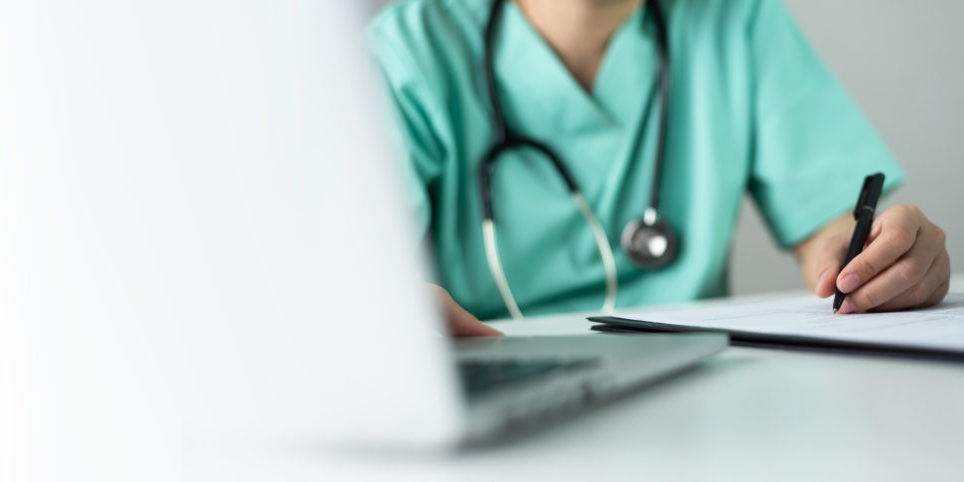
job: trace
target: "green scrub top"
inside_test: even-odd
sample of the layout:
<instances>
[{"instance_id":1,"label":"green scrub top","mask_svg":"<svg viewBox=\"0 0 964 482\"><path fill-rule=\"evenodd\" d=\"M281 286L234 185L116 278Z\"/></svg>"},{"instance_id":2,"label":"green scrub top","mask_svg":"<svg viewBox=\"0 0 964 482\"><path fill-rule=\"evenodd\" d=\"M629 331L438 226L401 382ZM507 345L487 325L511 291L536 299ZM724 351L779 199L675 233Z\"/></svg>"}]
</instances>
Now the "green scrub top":
<instances>
[{"instance_id":1,"label":"green scrub top","mask_svg":"<svg viewBox=\"0 0 964 482\"><path fill-rule=\"evenodd\" d=\"M623 227L647 208L658 121L656 31L646 8L640 8L611 38L591 93L583 90L513 1L506 5L495 45L495 74L508 125L519 133L545 142L560 154L612 241L619 281L618 307L677 302L727 294L728 255L744 192L751 194L779 245L790 248L853 207L865 175L882 170L889 190L903 179L902 171L863 116L818 59L778 0L666 0L661 3L668 21L671 94L665 165L662 177L661 215L681 233L679 258L663 270L648 272L635 267L618 244ZM494 136L483 76L483 32L491 0L406 0L385 8L369 27L369 44L389 87L399 122L413 213L434 252L439 283L464 307L483 320L508 314L488 269L483 246L482 209L478 181L479 165ZM524 314L598 310L604 301L605 275L593 235L549 161L532 151L515 151L500 158L492 186L499 250L508 282Z\"/></svg>"}]
</instances>

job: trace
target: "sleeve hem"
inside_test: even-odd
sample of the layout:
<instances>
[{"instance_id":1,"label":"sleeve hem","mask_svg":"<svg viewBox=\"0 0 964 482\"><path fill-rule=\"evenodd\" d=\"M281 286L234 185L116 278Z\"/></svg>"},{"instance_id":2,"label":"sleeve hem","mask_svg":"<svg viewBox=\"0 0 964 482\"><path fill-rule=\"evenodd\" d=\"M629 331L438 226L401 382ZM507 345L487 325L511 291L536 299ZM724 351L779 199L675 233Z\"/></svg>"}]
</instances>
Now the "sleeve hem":
<instances>
[{"instance_id":1,"label":"sleeve hem","mask_svg":"<svg viewBox=\"0 0 964 482\"><path fill-rule=\"evenodd\" d=\"M853 209L852 204L841 204L839 197L828 197L826 202L817 202L811 203L805 213L800 217L805 218L805 222L794 223L795 229L789 229L777 235L779 245L781 249L788 250L815 234L826 225ZM882 197L887 196L905 182L905 174L901 171L890 174L885 182ZM858 192L854 191L853 201L856 201Z\"/></svg>"}]
</instances>

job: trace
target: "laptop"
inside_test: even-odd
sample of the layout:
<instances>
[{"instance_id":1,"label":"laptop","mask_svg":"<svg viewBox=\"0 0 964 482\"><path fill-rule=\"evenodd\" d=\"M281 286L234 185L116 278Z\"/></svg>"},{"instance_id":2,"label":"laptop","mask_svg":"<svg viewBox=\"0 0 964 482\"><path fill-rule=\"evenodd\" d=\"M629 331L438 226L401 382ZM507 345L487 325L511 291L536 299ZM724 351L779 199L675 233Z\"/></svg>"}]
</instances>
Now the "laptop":
<instances>
[{"instance_id":1,"label":"laptop","mask_svg":"<svg viewBox=\"0 0 964 482\"><path fill-rule=\"evenodd\" d=\"M430 279L408 212L382 89L362 45L361 32L370 8L362 2L293 1L238 4L227 0L134 3L118 10L110 1L87 5L85 15L61 15L57 1L24 4L24 16L48 19L52 35L24 36L23 47L1 50L7 87L0 130L0 233L2 342L10 366L26 367L21 381L44 380L44 391L10 385L6 393L35 393L13 433L30 434L30 424L55 423L58 435L43 443L94 447L93 438L134 454L132 447L172 440L197 442L192 433L261 432L366 444L453 447L498 436L521 426L557 419L560 414L679 371L723 349L727 340L721 335L588 335L581 336L452 340L423 280Z\"/></svg>"}]
</instances>

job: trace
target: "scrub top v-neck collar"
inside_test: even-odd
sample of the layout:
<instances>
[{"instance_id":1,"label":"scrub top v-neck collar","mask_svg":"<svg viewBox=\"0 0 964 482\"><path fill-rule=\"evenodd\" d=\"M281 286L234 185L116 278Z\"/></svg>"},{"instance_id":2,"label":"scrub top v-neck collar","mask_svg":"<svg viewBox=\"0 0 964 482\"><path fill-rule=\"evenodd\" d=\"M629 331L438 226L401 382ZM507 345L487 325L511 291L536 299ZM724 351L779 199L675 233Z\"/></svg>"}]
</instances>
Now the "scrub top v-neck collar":
<instances>
[{"instance_id":1,"label":"scrub top v-neck collar","mask_svg":"<svg viewBox=\"0 0 964 482\"><path fill-rule=\"evenodd\" d=\"M606 129L634 128L650 95L657 68L654 36L644 7L637 8L629 19L616 30L608 44L590 94L579 84L545 40L532 25L514 2L507 2L496 41L495 68L500 98L510 126L528 135L551 134L550 139L560 135L578 135Z\"/></svg>"}]
</instances>

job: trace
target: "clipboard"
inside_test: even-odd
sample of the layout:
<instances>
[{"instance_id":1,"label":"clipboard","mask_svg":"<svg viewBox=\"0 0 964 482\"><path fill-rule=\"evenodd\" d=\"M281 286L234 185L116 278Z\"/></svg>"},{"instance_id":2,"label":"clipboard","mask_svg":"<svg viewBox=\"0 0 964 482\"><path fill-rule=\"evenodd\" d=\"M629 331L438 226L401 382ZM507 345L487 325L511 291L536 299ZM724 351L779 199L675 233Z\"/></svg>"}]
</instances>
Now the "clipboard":
<instances>
[{"instance_id":1,"label":"clipboard","mask_svg":"<svg viewBox=\"0 0 964 482\"><path fill-rule=\"evenodd\" d=\"M882 344L851 342L794 336L777 336L727 330L682 327L659 323L643 322L632 320L625 320L615 317L589 317L589 321L596 323L591 329L602 333L621 334L660 333L722 333L729 336L730 345L755 348L793 350L834 354L842 354L922 359L964 363L964 353L950 350L910 347Z\"/></svg>"},{"instance_id":2,"label":"clipboard","mask_svg":"<svg viewBox=\"0 0 964 482\"><path fill-rule=\"evenodd\" d=\"M841 339L818 332L812 334L800 333L776 333L719 326L727 323L715 323L717 326L702 326L700 321L689 321L685 323L676 323L669 321L650 321L642 319L639 315L627 316L594 316L587 319L594 324L592 330L607 333L689 333L696 332L728 334L731 345L750 347L815 351L840 354L853 354L937 360L964 363L964 348L941 346L920 346L922 344L885 342L870 336L865 339ZM964 334L964 294L951 294L938 309L951 310L951 319L947 323L957 323L956 316L960 314L961 333ZM666 318L686 318L686 310L681 310ZM833 315L846 324L848 315ZM898 316L913 316L913 312L903 312ZM650 314L652 319L660 318L659 312ZM864 316L888 316L884 314ZM791 300L787 303L799 301Z\"/></svg>"}]
</instances>

